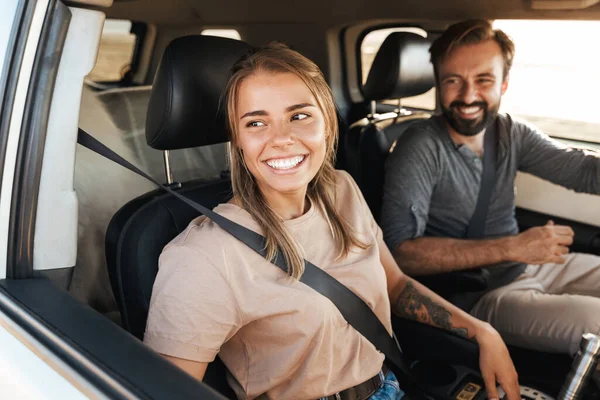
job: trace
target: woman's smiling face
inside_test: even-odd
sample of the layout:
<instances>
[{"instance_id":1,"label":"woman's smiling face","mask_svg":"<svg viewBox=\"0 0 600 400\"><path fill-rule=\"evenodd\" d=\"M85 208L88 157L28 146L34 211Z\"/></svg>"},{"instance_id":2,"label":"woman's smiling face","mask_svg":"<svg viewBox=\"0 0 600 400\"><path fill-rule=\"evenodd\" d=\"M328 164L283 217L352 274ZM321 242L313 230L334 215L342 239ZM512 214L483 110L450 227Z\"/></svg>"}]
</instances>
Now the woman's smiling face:
<instances>
[{"instance_id":1,"label":"woman's smiling face","mask_svg":"<svg viewBox=\"0 0 600 400\"><path fill-rule=\"evenodd\" d=\"M274 195L282 194L287 195L304 194L310 182L315 176L323 164L326 153L326 129L324 116L313 94L299 77L291 73L279 73L257 72L246 78L239 87L236 106L237 130L236 144L242 151L242 155L247 168L254 177L266 199Z\"/></svg>"}]
</instances>

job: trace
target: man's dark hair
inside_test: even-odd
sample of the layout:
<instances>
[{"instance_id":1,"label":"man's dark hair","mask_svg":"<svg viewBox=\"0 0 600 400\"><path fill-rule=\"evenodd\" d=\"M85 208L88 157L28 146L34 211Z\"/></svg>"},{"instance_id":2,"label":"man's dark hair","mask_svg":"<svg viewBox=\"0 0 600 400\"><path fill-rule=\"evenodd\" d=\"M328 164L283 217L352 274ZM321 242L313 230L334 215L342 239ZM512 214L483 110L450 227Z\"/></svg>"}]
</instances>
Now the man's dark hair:
<instances>
[{"instance_id":1,"label":"man's dark hair","mask_svg":"<svg viewBox=\"0 0 600 400\"><path fill-rule=\"evenodd\" d=\"M490 22L486 20L473 19L456 23L447 28L439 38L434 41L430 48L431 60L435 70L436 80L438 79L439 64L443 61L446 56L452 52L455 48L465 45L478 44L490 40L494 40L500 47L504 61L503 80L507 77L512 65L515 52L515 47L513 42L506 33L500 30L494 30Z\"/></svg>"}]
</instances>

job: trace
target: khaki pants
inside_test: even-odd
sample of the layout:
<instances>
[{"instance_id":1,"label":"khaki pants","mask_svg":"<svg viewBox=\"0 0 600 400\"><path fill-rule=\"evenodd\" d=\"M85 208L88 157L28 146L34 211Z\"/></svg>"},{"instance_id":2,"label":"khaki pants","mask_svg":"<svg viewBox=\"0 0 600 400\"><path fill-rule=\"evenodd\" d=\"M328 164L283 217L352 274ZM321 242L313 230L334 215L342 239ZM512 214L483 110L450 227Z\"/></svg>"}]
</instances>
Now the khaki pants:
<instances>
[{"instance_id":1,"label":"khaki pants","mask_svg":"<svg viewBox=\"0 0 600 400\"><path fill-rule=\"evenodd\" d=\"M574 354L579 350L579 345L583 333L589 332L600 335L600 257L591 254L568 254L566 264L555 264L529 265L524 272L513 282L488 293L479 300L471 311L471 315L488 322L497 329L507 344L548 352L556 352Z\"/></svg>"}]
</instances>

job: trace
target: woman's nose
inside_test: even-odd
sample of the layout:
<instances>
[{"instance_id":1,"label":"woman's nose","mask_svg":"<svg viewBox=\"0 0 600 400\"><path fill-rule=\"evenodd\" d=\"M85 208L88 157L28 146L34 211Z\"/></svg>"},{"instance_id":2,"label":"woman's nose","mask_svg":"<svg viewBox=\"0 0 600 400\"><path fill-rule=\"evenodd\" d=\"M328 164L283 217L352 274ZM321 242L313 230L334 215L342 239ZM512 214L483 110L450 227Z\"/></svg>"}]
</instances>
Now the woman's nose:
<instances>
[{"instance_id":1,"label":"woman's nose","mask_svg":"<svg viewBox=\"0 0 600 400\"><path fill-rule=\"evenodd\" d=\"M276 147L285 147L291 145L294 141L293 135L289 125L287 124L278 124L274 127L273 134L271 140L272 145Z\"/></svg>"}]
</instances>

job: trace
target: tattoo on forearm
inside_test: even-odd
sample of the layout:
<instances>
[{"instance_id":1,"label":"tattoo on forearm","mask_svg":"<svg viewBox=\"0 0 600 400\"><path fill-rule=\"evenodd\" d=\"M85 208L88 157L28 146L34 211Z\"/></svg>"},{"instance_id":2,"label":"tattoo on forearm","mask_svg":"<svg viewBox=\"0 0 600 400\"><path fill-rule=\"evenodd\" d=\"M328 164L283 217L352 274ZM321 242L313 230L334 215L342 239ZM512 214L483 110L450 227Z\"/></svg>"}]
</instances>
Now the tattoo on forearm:
<instances>
[{"instance_id":1,"label":"tattoo on forearm","mask_svg":"<svg viewBox=\"0 0 600 400\"><path fill-rule=\"evenodd\" d=\"M468 329L453 327L450 321L451 313L442 306L434 301L430 298L420 293L410 280L409 280L397 300L395 306L396 315L421 322L430 324L447 330L464 337L468 337Z\"/></svg>"}]
</instances>

